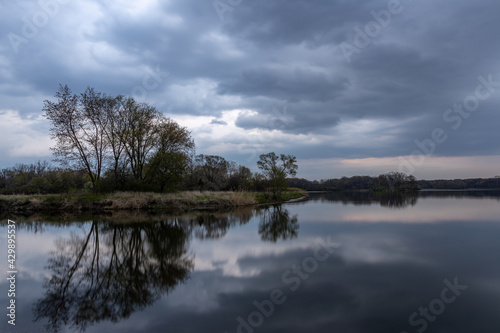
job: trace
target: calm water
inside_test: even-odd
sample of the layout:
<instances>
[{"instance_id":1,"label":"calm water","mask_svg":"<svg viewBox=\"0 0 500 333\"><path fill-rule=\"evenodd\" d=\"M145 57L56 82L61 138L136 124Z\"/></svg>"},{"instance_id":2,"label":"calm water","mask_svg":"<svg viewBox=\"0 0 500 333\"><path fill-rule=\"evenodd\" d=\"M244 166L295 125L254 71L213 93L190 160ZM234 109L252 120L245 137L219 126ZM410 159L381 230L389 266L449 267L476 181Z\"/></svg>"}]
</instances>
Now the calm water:
<instances>
[{"instance_id":1,"label":"calm water","mask_svg":"<svg viewBox=\"0 0 500 333\"><path fill-rule=\"evenodd\" d=\"M126 214L122 216L82 219L78 222L17 222L17 244L16 327L7 324L8 286L5 277L0 284L0 303L3 310L0 328L2 332L215 332L338 332L342 333L357 332L499 332L500 318L500 192L425 192L414 196L373 196L367 193L335 194L311 194L307 200L259 210L245 209L227 213L201 213L175 217ZM1 228L2 252L7 253L5 218ZM6 255L2 255L1 274L6 275Z\"/></svg>"}]
</instances>

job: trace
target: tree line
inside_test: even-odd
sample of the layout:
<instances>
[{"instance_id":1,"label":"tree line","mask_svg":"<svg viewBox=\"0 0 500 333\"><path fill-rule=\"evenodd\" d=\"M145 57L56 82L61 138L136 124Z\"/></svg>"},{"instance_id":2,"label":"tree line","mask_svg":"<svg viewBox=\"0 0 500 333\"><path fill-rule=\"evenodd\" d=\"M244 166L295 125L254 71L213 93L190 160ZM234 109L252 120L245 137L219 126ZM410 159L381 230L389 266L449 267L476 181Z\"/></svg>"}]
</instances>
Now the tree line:
<instances>
[{"instance_id":1,"label":"tree line","mask_svg":"<svg viewBox=\"0 0 500 333\"><path fill-rule=\"evenodd\" d=\"M390 172L377 177L365 176L346 177L331 179L310 181L302 178L295 178L289 179L289 186L295 187L311 191L343 191L362 190L385 191L389 190L404 191L410 191L422 189L500 189L500 175L493 178L452 179L428 180L416 180L414 176L404 174L397 172Z\"/></svg>"},{"instance_id":2,"label":"tree line","mask_svg":"<svg viewBox=\"0 0 500 333\"><path fill-rule=\"evenodd\" d=\"M418 180L419 186L423 189L500 189L500 176L496 176L492 178L482 178L460 179L447 180L443 179L437 180Z\"/></svg>"},{"instance_id":3,"label":"tree line","mask_svg":"<svg viewBox=\"0 0 500 333\"><path fill-rule=\"evenodd\" d=\"M158 176L168 178L170 182L148 182L150 180L136 181L131 173L123 175L120 182L117 182L113 172L108 169L100 179L100 192L105 193L117 190L132 191L153 191L162 192L166 190L231 191L246 191L269 192L279 197L284 188L288 186L288 178L283 166L272 176L273 169L268 173L253 172L248 168L216 155L207 155L199 154L188 160L184 169L177 179L173 179L169 174ZM12 167L0 169L0 194L55 194L81 192L89 192L94 190L93 185L86 171L82 169L74 169L53 165L46 161L40 161L30 164L17 164ZM275 168L279 169L279 161L281 157L273 153L261 155L275 160ZM283 155L289 162L295 159L287 155Z\"/></svg>"},{"instance_id":4,"label":"tree line","mask_svg":"<svg viewBox=\"0 0 500 333\"><path fill-rule=\"evenodd\" d=\"M121 95L114 96L101 93L90 87L80 94L74 94L69 87L61 85L55 95L56 101L44 100L43 113L51 124L50 133L55 145L51 149L59 166L53 167L46 161L33 164L18 164L0 171L0 193L7 194L23 193L28 194L64 193L82 190L91 190L97 193L116 191L141 191L210 190L215 191L236 190L269 191L277 198L281 198L281 192L288 186L286 177L295 175L298 168L295 155L278 155L273 152L260 155L258 166L261 172L253 173L249 168L216 155L195 154L195 143L189 131L147 103L139 103L132 98Z\"/></svg>"},{"instance_id":5,"label":"tree line","mask_svg":"<svg viewBox=\"0 0 500 333\"><path fill-rule=\"evenodd\" d=\"M418 182L414 176L399 172L388 172L377 177L365 176L342 177L342 178L329 179L317 181L317 180L312 181L301 178L293 178L289 180L289 186L296 187L312 191L340 191L363 190L386 191L414 191L419 189Z\"/></svg>"}]
</instances>

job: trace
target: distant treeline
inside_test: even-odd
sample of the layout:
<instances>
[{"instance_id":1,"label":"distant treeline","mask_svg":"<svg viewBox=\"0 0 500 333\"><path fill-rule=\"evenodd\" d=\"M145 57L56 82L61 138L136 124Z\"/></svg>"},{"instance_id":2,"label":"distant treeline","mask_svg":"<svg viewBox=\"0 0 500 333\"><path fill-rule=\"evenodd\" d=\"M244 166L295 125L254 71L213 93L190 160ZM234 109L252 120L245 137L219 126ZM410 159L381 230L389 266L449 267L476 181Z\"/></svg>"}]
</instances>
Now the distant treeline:
<instances>
[{"instance_id":1,"label":"distant treeline","mask_svg":"<svg viewBox=\"0 0 500 333\"><path fill-rule=\"evenodd\" d=\"M500 189L500 176L497 176L493 178L481 178L465 179L443 180L423 180L417 181L421 189Z\"/></svg>"},{"instance_id":2,"label":"distant treeline","mask_svg":"<svg viewBox=\"0 0 500 333\"><path fill-rule=\"evenodd\" d=\"M301 178L294 178L289 180L289 185L295 187L310 191L339 191L362 190L380 190L393 189L398 190L417 189L500 189L500 175L493 178L456 179L452 180L420 180L410 179L411 175L406 179L402 178L404 174L394 173L389 173L377 177L363 176L344 177L335 179L330 179L317 181L317 180L312 181ZM391 175L397 174L402 181L391 179Z\"/></svg>"},{"instance_id":3,"label":"distant treeline","mask_svg":"<svg viewBox=\"0 0 500 333\"><path fill-rule=\"evenodd\" d=\"M318 181L316 180L312 181L301 178L295 178L289 179L289 186L311 191L351 191L355 190L394 191L414 191L419 189L418 182L414 176L398 172L390 172L376 177L362 176L345 177Z\"/></svg>"}]
</instances>

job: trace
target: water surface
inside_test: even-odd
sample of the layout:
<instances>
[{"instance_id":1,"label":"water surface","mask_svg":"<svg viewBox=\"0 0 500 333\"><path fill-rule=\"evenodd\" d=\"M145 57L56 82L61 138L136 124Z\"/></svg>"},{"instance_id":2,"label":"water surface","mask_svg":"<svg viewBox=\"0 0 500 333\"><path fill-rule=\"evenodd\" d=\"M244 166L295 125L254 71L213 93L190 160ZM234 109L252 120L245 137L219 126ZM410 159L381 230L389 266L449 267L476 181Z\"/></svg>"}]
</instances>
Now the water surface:
<instances>
[{"instance_id":1,"label":"water surface","mask_svg":"<svg viewBox=\"0 0 500 333\"><path fill-rule=\"evenodd\" d=\"M74 218L77 222L19 221L17 225L17 325L13 331L4 313L0 328L3 332L233 332L497 332L500 325L500 193L476 192L422 192L417 195L375 195L365 192L311 194L307 200L259 209L241 209L228 213L200 213L177 216L128 214L113 217ZM6 306L8 285L4 278L0 285L0 302ZM2 232L2 244L6 244L6 232ZM6 264L0 268L6 273Z\"/></svg>"}]
</instances>

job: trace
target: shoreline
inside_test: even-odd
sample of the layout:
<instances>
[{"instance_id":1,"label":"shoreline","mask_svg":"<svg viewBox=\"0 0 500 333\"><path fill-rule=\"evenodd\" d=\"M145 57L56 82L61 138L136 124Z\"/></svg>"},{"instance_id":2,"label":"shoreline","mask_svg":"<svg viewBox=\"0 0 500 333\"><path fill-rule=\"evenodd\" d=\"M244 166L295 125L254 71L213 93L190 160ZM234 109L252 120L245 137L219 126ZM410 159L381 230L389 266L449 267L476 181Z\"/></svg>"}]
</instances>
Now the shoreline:
<instances>
[{"instance_id":1,"label":"shoreline","mask_svg":"<svg viewBox=\"0 0 500 333\"><path fill-rule=\"evenodd\" d=\"M126 211L156 212L160 211L173 212L183 212L224 209L251 206L268 205L285 203L290 200L301 199L308 196L307 191L296 189L290 189L282 194L282 201L271 200L268 194L260 192L232 192L188 191L164 194L149 192L118 192L106 194L64 194L30 195L0 195L0 215L13 214L58 213L76 213Z\"/></svg>"}]
</instances>

